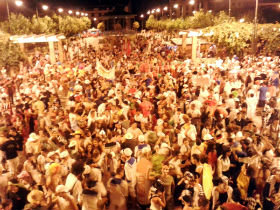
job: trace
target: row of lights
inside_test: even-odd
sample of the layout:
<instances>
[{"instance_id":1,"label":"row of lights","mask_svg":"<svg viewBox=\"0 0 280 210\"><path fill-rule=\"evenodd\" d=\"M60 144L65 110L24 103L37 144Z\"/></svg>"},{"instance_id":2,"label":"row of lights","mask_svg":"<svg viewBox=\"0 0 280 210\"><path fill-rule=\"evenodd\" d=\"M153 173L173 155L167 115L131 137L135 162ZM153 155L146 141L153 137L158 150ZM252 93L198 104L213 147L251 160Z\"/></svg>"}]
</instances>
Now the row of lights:
<instances>
[{"instance_id":1,"label":"row of lights","mask_svg":"<svg viewBox=\"0 0 280 210\"><path fill-rule=\"evenodd\" d=\"M77 16L81 16L79 15L87 17L88 15L88 13L87 13L76 11L75 13ZM15 2L16 6L20 7L21 6L23 5L23 1L19 0L16 0ZM42 9L45 11L47 11L49 8L49 6L47 5L42 5ZM58 12L61 13L65 12L64 11L64 9L62 8L58 8ZM73 12L72 10L68 10L68 14L70 15L74 13Z\"/></svg>"},{"instance_id":2,"label":"row of lights","mask_svg":"<svg viewBox=\"0 0 280 210\"><path fill-rule=\"evenodd\" d=\"M147 11L147 15L154 14L154 13L158 13L162 10L159 8L151 10L149 10ZM175 9L178 9L179 7L179 3L178 5L177 3L173 5L174 10ZM194 5L195 4L195 0L190 0L189 3L190 5ZM163 9L163 11L168 11L168 7L166 5Z\"/></svg>"}]
</instances>

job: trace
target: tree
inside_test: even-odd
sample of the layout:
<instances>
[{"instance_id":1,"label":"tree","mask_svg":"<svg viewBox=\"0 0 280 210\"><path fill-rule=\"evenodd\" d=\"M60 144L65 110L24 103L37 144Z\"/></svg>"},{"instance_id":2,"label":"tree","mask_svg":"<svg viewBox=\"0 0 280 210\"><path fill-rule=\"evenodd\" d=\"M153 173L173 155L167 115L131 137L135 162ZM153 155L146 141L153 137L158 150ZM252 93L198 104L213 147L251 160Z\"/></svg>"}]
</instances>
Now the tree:
<instances>
[{"instance_id":1,"label":"tree","mask_svg":"<svg viewBox=\"0 0 280 210\"><path fill-rule=\"evenodd\" d=\"M156 21L153 15L150 15L147 21L146 22L146 28L149 29L155 29L155 27L157 20Z\"/></svg>"},{"instance_id":2,"label":"tree","mask_svg":"<svg viewBox=\"0 0 280 210\"><path fill-rule=\"evenodd\" d=\"M106 30L105 29L105 25L104 22L100 22L99 24L98 22L97 29L98 29L102 31Z\"/></svg>"},{"instance_id":3,"label":"tree","mask_svg":"<svg viewBox=\"0 0 280 210\"><path fill-rule=\"evenodd\" d=\"M9 41L5 41L7 42L0 42L0 66L3 66L8 69L13 66L18 66L20 62L25 60L26 58L21 50L20 50L18 45L14 44Z\"/></svg>"},{"instance_id":4,"label":"tree","mask_svg":"<svg viewBox=\"0 0 280 210\"><path fill-rule=\"evenodd\" d=\"M133 29L138 30L140 26L140 25L138 21L134 21L133 24Z\"/></svg>"},{"instance_id":5,"label":"tree","mask_svg":"<svg viewBox=\"0 0 280 210\"><path fill-rule=\"evenodd\" d=\"M5 21L1 23L1 26L2 30L12 35L19 35L30 34L31 32L31 23L29 19L20 14L17 14L11 13L9 21Z\"/></svg>"},{"instance_id":6,"label":"tree","mask_svg":"<svg viewBox=\"0 0 280 210\"><path fill-rule=\"evenodd\" d=\"M226 48L227 52L232 55L235 54L240 55L243 53L244 49L249 47L251 42L252 38L253 25L251 24L235 22L227 23L226 22L222 24L207 28L204 32L207 32L212 31L214 34L210 38L211 41L216 43L219 47Z\"/></svg>"}]
</instances>

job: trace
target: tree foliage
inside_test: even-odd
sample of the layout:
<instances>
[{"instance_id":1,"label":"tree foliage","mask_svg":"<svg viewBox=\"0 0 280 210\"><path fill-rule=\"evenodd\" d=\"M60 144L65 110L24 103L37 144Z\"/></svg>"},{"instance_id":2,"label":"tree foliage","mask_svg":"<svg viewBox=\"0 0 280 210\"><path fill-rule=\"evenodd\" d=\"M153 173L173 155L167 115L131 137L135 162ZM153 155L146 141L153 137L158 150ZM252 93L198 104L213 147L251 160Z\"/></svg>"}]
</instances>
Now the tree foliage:
<instances>
[{"instance_id":1,"label":"tree foliage","mask_svg":"<svg viewBox=\"0 0 280 210\"><path fill-rule=\"evenodd\" d=\"M26 59L23 53L19 48L19 46L8 41L6 42L0 42L0 66L4 66L4 67L8 68L12 66L18 66L19 64L19 62L23 61Z\"/></svg>"},{"instance_id":2,"label":"tree foliage","mask_svg":"<svg viewBox=\"0 0 280 210\"><path fill-rule=\"evenodd\" d=\"M139 30L140 25L138 21L134 21L133 24L133 29L137 30L138 28Z\"/></svg>"},{"instance_id":3,"label":"tree foliage","mask_svg":"<svg viewBox=\"0 0 280 210\"><path fill-rule=\"evenodd\" d=\"M3 31L13 35L17 34L18 35L29 34L32 32L31 29L31 21L27 18L20 14L16 15L18 14L11 13L9 21L5 21L1 23L1 28Z\"/></svg>"},{"instance_id":4,"label":"tree foliage","mask_svg":"<svg viewBox=\"0 0 280 210\"><path fill-rule=\"evenodd\" d=\"M250 45L252 38L253 25L245 23L241 24L238 22L234 22L228 23L226 22L221 24L207 28L206 32L212 31L214 35L210 36L210 40L215 43L220 47L224 48L227 50L228 54L238 54L238 55L242 54L244 49L250 46Z\"/></svg>"},{"instance_id":5,"label":"tree foliage","mask_svg":"<svg viewBox=\"0 0 280 210\"><path fill-rule=\"evenodd\" d=\"M43 17L39 17L33 16L31 19L27 18L20 14L14 14L12 13L9 21L5 21L0 24L1 29L6 32L12 35L35 34L57 34L62 33L68 37L82 32L90 28L91 26L91 22L89 18L85 17L64 16L60 16L54 15L51 17L47 16Z\"/></svg>"},{"instance_id":6,"label":"tree foliage","mask_svg":"<svg viewBox=\"0 0 280 210\"><path fill-rule=\"evenodd\" d=\"M100 22L99 24L98 22L97 29L98 29L102 31L106 30L105 29L105 25L104 22Z\"/></svg>"}]
</instances>

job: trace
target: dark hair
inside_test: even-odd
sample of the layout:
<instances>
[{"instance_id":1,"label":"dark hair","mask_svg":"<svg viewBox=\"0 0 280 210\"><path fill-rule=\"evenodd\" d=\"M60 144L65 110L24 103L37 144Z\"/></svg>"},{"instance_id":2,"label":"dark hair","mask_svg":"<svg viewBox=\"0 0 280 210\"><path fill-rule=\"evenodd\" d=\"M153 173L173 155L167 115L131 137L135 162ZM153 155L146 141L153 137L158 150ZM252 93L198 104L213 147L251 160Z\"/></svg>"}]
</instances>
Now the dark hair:
<instances>
[{"instance_id":1,"label":"dark hair","mask_svg":"<svg viewBox=\"0 0 280 210\"><path fill-rule=\"evenodd\" d=\"M192 201L192 197L189 195L185 195L184 197L183 195L183 200L188 203L191 203Z\"/></svg>"},{"instance_id":2,"label":"dark hair","mask_svg":"<svg viewBox=\"0 0 280 210\"><path fill-rule=\"evenodd\" d=\"M72 173L76 176L78 176L83 173L84 169L84 163L80 161L77 161L72 164L72 168L71 173Z\"/></svg>"},{"instance_id":3,"label":"dark hair","mask_svg":"<svg viewBox=\"0 0 280 210\"><path fill-rule=\"evenodd\" d=\"M194 160L200 161L200 158L198 154L193 154L192 157Z\"/></svg>"},{"instance_id":4,"label":"dark hair","mask_svg":"<svg viewBox=\"0 0 280 210\"><path fill-rule=\"evenodd\" d=\"M223 182L222 178L218 177L219 178L213 179L213 183L215 186L219 186L218 185L223 183Z\"/></svg>"},{"instance_id":5,"label":"dark hair","mask_svg":"<svg viewBox=\"0 0 280 210\"><path fill-rule=\"evenodd\" d=\"M226 153L230 152L230 150L231 152L230 147L223 145L222 150L223 150L222 153L222 158L225 158L226 157Z\"/></svg>"},{"instance_id":6,"label":"dark hair","mask_svg":"<svg viewBox=\"0 0 280 210\"><path fill-rule=\"evenodd\" d=\"M161 183L161 182L157 180L153 185L153 187L155 187L158 191L163 192L164 192L164 187Z\"/></svg>"},{"instance_id":7,"label":"dark hair","mask_svg":"<svg viewBox=\"0 0 280 210\"><path fill-rule=\"evenodd\" d=\"M248 166L247 171L246 169L246 173L249 177L253 177L254 173L255 175L255 170L252 166Z\"/></svg>"}]
</instances>

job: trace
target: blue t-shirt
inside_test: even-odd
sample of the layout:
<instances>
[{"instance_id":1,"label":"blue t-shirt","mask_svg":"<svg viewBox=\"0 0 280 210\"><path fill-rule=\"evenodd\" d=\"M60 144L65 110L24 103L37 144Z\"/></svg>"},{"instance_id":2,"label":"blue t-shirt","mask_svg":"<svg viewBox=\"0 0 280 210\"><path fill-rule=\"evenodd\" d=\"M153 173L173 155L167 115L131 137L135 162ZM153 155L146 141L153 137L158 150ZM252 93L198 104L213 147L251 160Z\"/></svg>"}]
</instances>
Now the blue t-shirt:
<instances>
[{"instance_id":1,"label":"blue t-shirt","mask_svg":"<svg viewBox=\"0 0 280 210\"><path fill-rule=\"evenodd\" d=\"M274 78L276 79L272 80L272 85L276 87L279 87L279 78Z\"/></svg>"},{"instance_id":2,"label":"blue t-shirt","mask_svg":"<svg viewBox=\"0 0 280 210\"><path fill-rule=\"evenodd\" d=\"M260 88L260 93L259 98L261 101L265 101L266 99L266 94L268 90L268 87L265 86Z\"/></svg>"}]
</instances>

